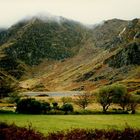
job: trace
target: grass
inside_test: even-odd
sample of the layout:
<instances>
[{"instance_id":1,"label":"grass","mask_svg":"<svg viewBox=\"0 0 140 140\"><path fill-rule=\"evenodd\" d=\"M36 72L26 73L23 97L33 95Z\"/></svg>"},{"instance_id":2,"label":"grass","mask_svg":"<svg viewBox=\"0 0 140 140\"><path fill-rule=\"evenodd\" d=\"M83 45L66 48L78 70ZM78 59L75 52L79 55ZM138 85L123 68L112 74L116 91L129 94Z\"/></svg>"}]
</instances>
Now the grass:
<instances>
[{"instance_id":1,"label":"grass","mask_svg":"<svg viewBox=\"0 0 140 140\"><path fill-rule=\"evenodd\" d=\"M46 134L49 132L55 132L60 130L64 130L74 128L91 128L106 129L113 128L118 129L122 129L128 125L131 127L140 128L140 114L130 115L132 114L114 115L28 115L10 114L0 114L0 121L4 121L10 123L14 123L19 126L27 126L31 123L32 127L41 132L45 134Z\"/></svg>"}]
</instances>

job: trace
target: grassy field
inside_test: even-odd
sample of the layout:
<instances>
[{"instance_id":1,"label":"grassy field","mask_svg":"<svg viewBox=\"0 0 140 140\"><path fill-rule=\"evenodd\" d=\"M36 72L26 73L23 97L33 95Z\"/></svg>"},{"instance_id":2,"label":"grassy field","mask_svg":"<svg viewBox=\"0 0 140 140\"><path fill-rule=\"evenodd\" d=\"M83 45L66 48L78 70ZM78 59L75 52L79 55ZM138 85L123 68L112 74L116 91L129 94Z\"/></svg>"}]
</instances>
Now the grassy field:
<instances>
[{"instance_id":1,"label":"grassy field","mask_svg":"<svg viewBox=\"0 0 140 140\"><path fill-rule=\"evenodd\" d=\"M122 129L127 125L138 128L140 128L140 114L133 115L129 114L123 115L27 115L9 114L0 114L0 121L4 121L9 123L13 123L13 122L19 126L27 126L32 123L32 127L39 131L44 133L46 134L49 132L53 132L55 131L68 129L75 128L99 128L99 129L103 128L107 129L109 128Z\"/></svg>"}]
</instances>

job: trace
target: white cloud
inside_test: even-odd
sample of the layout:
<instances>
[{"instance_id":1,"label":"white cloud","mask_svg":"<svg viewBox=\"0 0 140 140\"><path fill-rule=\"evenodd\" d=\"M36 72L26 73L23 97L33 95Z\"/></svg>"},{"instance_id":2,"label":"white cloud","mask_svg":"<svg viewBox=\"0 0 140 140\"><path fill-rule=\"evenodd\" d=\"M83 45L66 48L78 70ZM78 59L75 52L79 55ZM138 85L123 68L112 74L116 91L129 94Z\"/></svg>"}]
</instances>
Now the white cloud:
<instances>
[{"instance_id":1,"label":"white cloud","mask_svg":"<svg viewBox=\"0 0 140 140\"><path fill-rule=\"evenodd\" d=\"M52 14L62 16L76 20L89 24L93 24L100 21L109 19L113 18L130 19L137 18L135 17L140 18L140 0L0 0L0 26L9 26L14 23L26 16L33 15L35 15L39 13L47 13L47 12Z\"/></svg>"}]
</instances>

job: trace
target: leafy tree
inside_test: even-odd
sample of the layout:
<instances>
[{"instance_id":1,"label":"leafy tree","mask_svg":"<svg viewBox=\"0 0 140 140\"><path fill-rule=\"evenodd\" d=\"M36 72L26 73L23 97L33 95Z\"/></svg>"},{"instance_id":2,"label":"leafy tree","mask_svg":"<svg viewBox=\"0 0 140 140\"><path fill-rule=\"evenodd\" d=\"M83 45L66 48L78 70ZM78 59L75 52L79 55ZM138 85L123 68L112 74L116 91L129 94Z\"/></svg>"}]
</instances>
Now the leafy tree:
<instances>
[{"instance_id":1,"label":"leafy tree","mask_svg":"<svg viewBox=\"0 0 140 140\"><path fill-rule=\"evenodd\" d=\"M123 85L118 85L120 84L114 85L116 84L112 85L106 86L100 89L97 95L97 101L101 104L103 108L103 111L105 114L111 104L114 103L116 103L120 105L125 112L125 110L126 108L126 112L127 110L131 110L133 115L134 113L135 115L135 111L137 106L140 102L140 96L135 94L131 94L127 92L127 88Z\"/></svg>"},{"instance_id":2,"label":"leafy tree","mask_svg":"<svg viewBox=\"0 0 140 140\"><path fill-rule=\"evenodd\" d=\"M55 112L56 115L56 111L59 110L59 107L57 102L53 102L53 104L52 102L53 108L52 108Z\"/></svg>"},{"instance_id":3,"label":"leafy tree","mask_svg":"<svg viewBox=\"0 0 140 140\"><path fill-rule=\"evenodd\" d=\"M87 106L93 102L93 94L88 93L86 92L82 93L84 94L78 95L76 96L75 103L76 104L83 109L86 109Z\"/></svg>"},{"instance_id":4,"label":"leafy tree","mask_svg":"<svg viewBox=\"0 0 140 140\"><path fill-rule=\"evenodd\" d=\"M97 96L97 102L100 103L103 109L103 112L106 113L113 100L113 92L111 86L105 86L101 88L100 87L99 91L96 96Z\"/></svg>"},{"instance_id":5,"label":"leafy tree","mask_svg":"<svg viewBox=\"0 0 140 140\"><path fill-rule=\"evenodd\" d=\"M136 109L138 105L139 103L140 105L140 96L139 95L131 94L131 95L128 105L128 110L131 110L131 113L134 114L136 113Z\"/></svg>"},{"instance_id":6,"label":"leafy tree","mask_svg":"<svg viewBox=\"0 0 140 140\"><path fill-rule=\"evenodd\" d=\"M72 104L69 104L68 103L64 104L61 108L61 110L65 112L65 114L68 114L68 112L72 112L73 111L73 107Z\"/></svg>"},{"instance_id":7,"label":"leafy tree","mask_svg":"<svg viewBox=\"0 0 140 140\"><path fill-rule=\"evenodd\" d=\"M41 105L42 113L46 114L47 112L51 110L51 108L50 103L46 102L42 102Z\"/></svg>"},{"instance_id":8,"label":"leafy tree","mask_svg":"<svg viewBox=\"0 0 140 140\"><path fill-rule=\"evenodd\" d=\"M130 95L128 94L126 86L119 84L114 84L112 85L111 86L112 91L113 95L113 99L112 102L115 103L119 104L122 108L124 111L125 109L128 104L130 97Z\"/></svg>"},{"instance_id":9,"label":"leafy tree","mask_svg":"<svg viewBox=\"0 0 140 140\"><path fill-rule=\"evenodd\" d=\"M118 103L118 99L119 101L123 95L127 94L127 89L124 85L118 84L114 84L109 87L112 89L112 90L114 94L112 95L114 95L113 98L114 96L113 101L114 103Z\"/></svg>"},{"instance_id":10,"label":"leafy tree","mask_svg":"<svg viewBox=\"0 0 140 140\"><path fill-rule=\"evenodd\" d=\"M140 96L136 93L131 93L131 94L127 92L127 88L123 85L112 85L113 93L113 103L118 103L122 108L124 110L126 109L127 111L127 106L132 112L130 113L135 114L137 106L140 102Z\"/></svg>"},{"instance_id":11,"label":"leafy tree","mask_svg":"<svg viewBox=\"0 0 140 140\"><path fill-rule=\"evenodd\" d=\"M24 99L20 100L17 104L17 109L15 110L19 113L28 114L40 114L42 111L42 106L40 102L32 98L26 98L28 99Z\"/></svg>"},{"instance_id":12,"label":"leafy tree","mask_svg":"<svg viewBox=\"0 0 140 140\"><path fill-rule=\"evenodd\" d=\"M119 101L120 102L118 102L121 107L122 107L123 111L127 110L127 107L130 101L131 97L132 96L128 93L127 93L123 95Z\"/></svg>"}]
</instances>

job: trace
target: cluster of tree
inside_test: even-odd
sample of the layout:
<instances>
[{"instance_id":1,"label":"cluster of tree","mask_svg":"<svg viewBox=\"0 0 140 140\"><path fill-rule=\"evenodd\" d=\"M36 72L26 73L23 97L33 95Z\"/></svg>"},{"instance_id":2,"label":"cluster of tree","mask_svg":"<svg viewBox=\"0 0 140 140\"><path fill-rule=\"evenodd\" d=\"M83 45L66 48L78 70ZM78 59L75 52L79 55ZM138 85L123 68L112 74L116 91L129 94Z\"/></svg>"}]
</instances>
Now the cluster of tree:
<instances>
[{"instance_id":1,"label":"cluster of tree","mask_svg":"<svg viewBox=\"0 0 140 140\"><path fill-rule=\"evenodd\" d=\"M94 103L92 102L96 102L99 103L102 107L103 114L104 113L106 113L109 108L112 104L117 104L117 108L119 105L121 108L121 112L126 112L130 111L133 114L135 114L138 104L140 104L140 98L139 91L138 91L135 93L129 93L127 92L127 88L123 85L118 84L114 84L112 85L105 86L101 88L100 88L98 92L93 94L86 92L83 93L74 97L74 99L73 99L70 97L62 97L61 100L62 104L60 107L58 104L53 98L48 98L48 102L39 101L31 98L23 99L21 98L20 94L16 93L14 93L10 94L10 102L12 103L16 103L17 105L17 110L15 110L19 113L34 114L43 114L50 113L56 114L60 111L62 111L66 114L73 111L73 105L70 103L73 103L77 105L81 108L85 110L88 106L88 105ZM120 108L118 109L114 108L115 111L120 112Z\"/></svg>"},{"instance_id":2,"label":"cluster of tree","mask_svg":"<svg viewBox=\"0 0 140 140\"><path fill-rule=\"evenodd\" d=\"M106 86L100 89L98 93L97 94L96 93L98 104L99 102L103 109L103 111L105 114L112 103L120 105L120 107L121 107L123 111L131 111L132 114L135 114L136 108L137 106L140 102L140 96L133 93L134 94L130 93L127 92L127 88L123 85L110 85Z\"/></svg>"},{"instance_id":3,"label":"cluster of tree","mask_svg":"<svg viewBox=\"0 0 140 140\"><path fill-rule=\"evenodd\" d=\"M127 89L124 85L118 84L114 84L112 85L105 86L101 88L100 88L98 92L93 94L87 93L89 92L84 92L83 94L76 96L74 103L80 107L80 108L85 109L86 109L88 105L93 103L96 100L102 107L103 113L106 113L109 108L112 104L116 104L120 106L122 111L122 112L126 112L131 111L132 114L135 114L138 104L140 104L140 97L138 93L129 93L128 94ZM117 110L116 108L115 110Z\"/></svg>"},{"instance_id":4,"label":"cluster of tree","mask_svg":"<svg viewBox=\"0 0 140 140\"><path fill-rule=\"evenodd\" d=\"M58 111L62 111L66 114L68 114L68 112L72 112L73 111L73 107L72 104L66 103L64 104L60 107L59 107L57 102L53 102L52 105L52 107L50 103L36 100L33 98L27 98L25 99L21 99L17 102L17 106L16 110L18 113L27 114L45 114L52 110L56 112L56 111L60 110Z\"/></svg>"}]
</instances>

